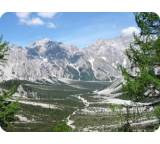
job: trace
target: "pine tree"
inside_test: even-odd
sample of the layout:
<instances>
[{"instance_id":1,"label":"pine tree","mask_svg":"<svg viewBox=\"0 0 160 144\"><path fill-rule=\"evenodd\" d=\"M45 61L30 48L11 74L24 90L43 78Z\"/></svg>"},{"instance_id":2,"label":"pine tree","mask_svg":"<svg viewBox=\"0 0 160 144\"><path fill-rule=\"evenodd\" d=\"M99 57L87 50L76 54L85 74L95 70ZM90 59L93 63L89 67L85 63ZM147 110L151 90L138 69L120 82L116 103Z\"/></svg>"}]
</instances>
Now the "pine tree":
<instances>
[{"instance_id":1,"label":"pine tree","mask_svg":"<svg viewBox=\"0 0 160 144\"><path fill-rule=\"evenodd\" d=\"M146 97L150 96L154 96L159 93L160 89L160 74L157 72L160 72L160 24L160 20L159 16L154 13L135 13L135 18L137 25L140 29L141 32L138 35L134 34L134 39L133 43L130 44L130 47L126 50L126 54L130 62L130 70L126 69L127 68L122 67L122 73L124 77L125 82L123 85L123 89L124 95L130 99L131 100L135 102L144 100Z\"/></svg>"},{"instance_id":2,"label":"pine tree","mask_svg":"<svg viewBox=\"0 0 160 144\"><path fill-rule=\"evenodd\" d=\"M9 101L9 100L14 93L15 93L17 86L16 86L13 84L11 88L8 90L2 90L1 88L0 97L0 126L4 129L6 130L10 125L11 127L11 122L14 121L15 117L14 117L16 112L18 109L18 107L17 102L15 102ZM5 40L4 42L1 36L0 41L0 62L1 64L5 62L5 57L6 53L8 50L8 44Z\"/></svg>"},{"instance_id":3,"label":"pine tree","mask_svg":"<svg viewBox=\"0 0 160 144\"><path fill-rule=\"evenodd\" d=\"M121 67L123 78L124 76L124 83L122 88L123 92L123 96L129 99L134 102L144 101L148 98L151 97L160 96L160 20L159 16L154 13L135 13L135 18L137 25L138 26L140 30L140 34L134 34L134 39L130 46L126 51L126 56L127 56L130 63L130 67L129 69L127 68ZM126 123L123 127L125 127L124 131L131 131L131 129L130 125L128 121L130 114L128 113L127 112ZM137 107L137 115L138 113L138 105Z\"/></svg>"}]
</instances>

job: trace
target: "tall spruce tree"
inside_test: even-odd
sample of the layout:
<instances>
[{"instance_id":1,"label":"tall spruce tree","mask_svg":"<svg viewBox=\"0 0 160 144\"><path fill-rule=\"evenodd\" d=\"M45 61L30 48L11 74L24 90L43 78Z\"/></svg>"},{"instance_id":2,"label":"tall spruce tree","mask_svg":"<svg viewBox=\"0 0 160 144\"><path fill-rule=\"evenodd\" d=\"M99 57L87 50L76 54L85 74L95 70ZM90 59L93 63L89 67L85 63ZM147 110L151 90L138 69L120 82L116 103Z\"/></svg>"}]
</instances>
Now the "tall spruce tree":
<instances>
[{"instance_id":1,"label":"tall spruce tree","mask_svg":"<svg viewBox=\"0 0 160 144\"><path fill-rule=\"evenodd\" d=\"M127 56L130 63L130 67L129 69L127 68L121 67L123 78L124 76L124 83L122 88L123 92L123 96L129 99L134 102L144 101L144 100L149 98L150 97L160 96L160 19L158 15L154 13L147 13L141 12L143 13L135 13L135 18L137 25L138 26L140 30L140 34L133 34L134 38L133 42L131 43L129 48L126 51L126 56ZM126 124L122 127L124 131L132 131L129 121L130 114L129 114L127 110L126 118ZM138 105L137 107L137 115L138 113ZM129 109L129 107L126 107L126 109Z\"/></svg>"},{"instance_id":2,"label":"tall spruce tree","mask_svg":"<svg viewBox=\"0 0 160 144\"><path fill-rule=\"evenodd\" d=\"M10 100L11 96L15 93L17 86L13 84L9 89L10 90L5 90L1 89L0 96L0 126L5 130L9 127L11 126L11 122L14 121L15 117L14 117L16 112L18 109L18 107L17 102L11 102ZM5 57L6 53L8 50L8 44L5 40L4 42L1 36L0 41L0 64L4 63L5 61Z\"/></svg>"},{"instance_id":3,"label":"tall spruce tree","mask_svg":"<svg viewBox=\"0 0 160 144\"><path fill-rule=\"evenodd\" d=\"M123 91L124 96L135 102L144 100L146 98L150 96L154 96L159 95L160 87L160 19L158 15L154 13L147 13L141 12L143 13L135 13L135 18L137 25L138 26L140 30L140 34L136 35L135 33L134 35L134 39L133 43L131 43L129 48L126 50L126 54L130 62L130 68L129 70L123 67L120 69L122 69L122 73L124 77L125 82L123 85Z\"/></svg>"}]
</instances>

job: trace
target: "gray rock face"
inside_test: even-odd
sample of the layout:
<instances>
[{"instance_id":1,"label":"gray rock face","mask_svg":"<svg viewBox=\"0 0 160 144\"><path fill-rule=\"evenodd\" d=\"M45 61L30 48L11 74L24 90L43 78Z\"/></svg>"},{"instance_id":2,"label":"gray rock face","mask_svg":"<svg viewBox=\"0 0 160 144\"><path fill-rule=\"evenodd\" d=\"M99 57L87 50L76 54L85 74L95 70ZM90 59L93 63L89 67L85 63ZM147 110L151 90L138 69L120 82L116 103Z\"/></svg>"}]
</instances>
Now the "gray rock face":
<instances>
[{"instance_id":1,"label":"gray rock face","mask_svg":"<svg viewBox=\"0 0 160 144\"><path fill-rule=\"evenodd\" d=\"M117 68L118 64L127 65L126 59L124 55L124 50L128 47L130 42L132 38L123 36L122 36L111 40L98 40L93 44L86 48L80 49L74 46L66 45L60 42L57 42L46 39L40 40L35 42L31 45L24 48L16 46L11 46L7 56L6 55L7 61L0 66L1 71L0 76L2 80L17 79L26 80L30 80L32 81L45 79L62 78L66 78L80 80L111 80L121 75Z\"/></svg>"}]
</instances>

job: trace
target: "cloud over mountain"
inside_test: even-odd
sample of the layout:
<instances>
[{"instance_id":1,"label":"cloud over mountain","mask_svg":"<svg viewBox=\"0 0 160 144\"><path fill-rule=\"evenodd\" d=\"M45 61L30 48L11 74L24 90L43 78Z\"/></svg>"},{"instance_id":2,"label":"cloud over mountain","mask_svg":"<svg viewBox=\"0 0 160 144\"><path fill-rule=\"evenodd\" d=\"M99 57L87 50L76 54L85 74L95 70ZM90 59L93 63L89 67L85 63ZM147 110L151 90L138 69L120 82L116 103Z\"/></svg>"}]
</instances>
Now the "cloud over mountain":
<instances>
[{"instance_id":1,"label":"cloud over mountain","mask_svg":"<svg viewBox=\"0 0 160 144\"><path fill-rule=\"evenodd\" d=\"M122 29L121 33L123 34L121 35L132 35L134 33L138 34L139 32L140 34L140 30L136 27L130 27Z\"/></svg>"},{"instance_id":2,"label":"cloud over mountain","mask_svg":"<svg viewBox=\"0 0 160 144\"><path fill-rule=\"evenodd\" d=\"M58 13L46 13L48 12L35 13L33 16L33 13L25 12L17 12L16 15L18 18L20 23L27 26L45 26L47 28L56 28L55 24L50 20L51 21L45 20L45 18L52 19L53 19L53 17Z\"/></svg>"}]
</instances>

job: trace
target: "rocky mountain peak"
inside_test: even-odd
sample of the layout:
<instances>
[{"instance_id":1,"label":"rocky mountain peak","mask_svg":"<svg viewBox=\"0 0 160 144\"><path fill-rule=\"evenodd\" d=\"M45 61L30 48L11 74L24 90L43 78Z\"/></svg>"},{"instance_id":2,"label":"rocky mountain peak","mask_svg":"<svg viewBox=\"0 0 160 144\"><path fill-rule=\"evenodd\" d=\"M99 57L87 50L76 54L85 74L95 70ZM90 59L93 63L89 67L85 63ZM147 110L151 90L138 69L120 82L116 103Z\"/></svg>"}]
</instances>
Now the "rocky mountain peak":
<instances>
[{"instance_id":1,"label":"rocky mountain peak","mask_svg":"<svg viewBox=\"0 0 160 144\"><path fill-rule=\"evenodd\" d=\"M1 76L3 80L4 79L17 79L32 80L49 79L53 77L62 78L66 78L80 80L111 80L121 75L117 69L117 65L125 63L126 65L126 59L123 52L129 45L131 38L126 36L124 37L122 36L117 38L108 40L104 39L100 39L91 45L86 48L81 49L76 47L72 45L67 45L61 42L53 41L49 39L44 39L36 41L30 45L25 48L22 48L18 46L12 46L7 57L7 63L0 68L2 72Z\"/></svg>"}]
</instances>

